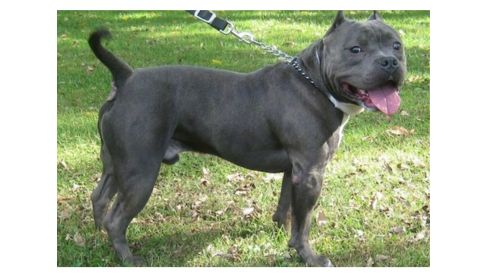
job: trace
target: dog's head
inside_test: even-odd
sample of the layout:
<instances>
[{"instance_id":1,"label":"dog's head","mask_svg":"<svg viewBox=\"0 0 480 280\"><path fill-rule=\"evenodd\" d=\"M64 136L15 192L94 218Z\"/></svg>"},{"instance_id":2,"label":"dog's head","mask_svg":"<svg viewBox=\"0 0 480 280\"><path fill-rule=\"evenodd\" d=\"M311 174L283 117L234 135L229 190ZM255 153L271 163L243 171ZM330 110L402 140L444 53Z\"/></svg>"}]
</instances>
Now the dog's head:
<instances>
[{"instance_id":1,"label":"dog's head","mask_svg":"<svg viewBox=\"0 0 480 280\"><path fill-rule=\"evenodd\" d=\"M336 98L342 101L359 105L372 110L379 110L386 114L391 115L398 110L400 103L399 91L403 83L406 70L406 61L403 44L398 33L391 27L385 24L378 13L374 12L367 21L363 22L352 21L345 18L343 12L338 12L334 22L322 40L314 44L309 50L308 57L304 62L312 72L312 76L319 74L324 84Z\"/></svg>"}]
</instances>

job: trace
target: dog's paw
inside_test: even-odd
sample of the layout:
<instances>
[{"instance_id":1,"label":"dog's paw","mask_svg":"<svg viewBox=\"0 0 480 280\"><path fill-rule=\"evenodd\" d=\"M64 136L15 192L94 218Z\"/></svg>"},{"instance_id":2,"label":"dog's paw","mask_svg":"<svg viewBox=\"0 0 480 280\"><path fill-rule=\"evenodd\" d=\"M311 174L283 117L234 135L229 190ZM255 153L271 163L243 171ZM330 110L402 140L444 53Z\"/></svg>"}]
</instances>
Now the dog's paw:
<instances>
[{"instance_id":1,"label":"dog's paw","mask_svg":"<svg viewBox=\"0 0 480 280\"><path fill-rule=\"evenodd\" d=\"M333 263L326 257L324 256L319 255L317 256L316 256L307 261L307 265L311 266L320 267L334 267Z\"/></svg>"},{"instance_id":2,"label":"dog's paw","mask_svg":"<svg viewBox=\"0 0 480 280\"><path fill-rule=\"evenodd\" d=\"M132 267L142 267L146 266L146 264L143 258L136 256L131 256L133 257L126 258L123 263L124 263L125 266Z\"/></svg>"}]
</instances>

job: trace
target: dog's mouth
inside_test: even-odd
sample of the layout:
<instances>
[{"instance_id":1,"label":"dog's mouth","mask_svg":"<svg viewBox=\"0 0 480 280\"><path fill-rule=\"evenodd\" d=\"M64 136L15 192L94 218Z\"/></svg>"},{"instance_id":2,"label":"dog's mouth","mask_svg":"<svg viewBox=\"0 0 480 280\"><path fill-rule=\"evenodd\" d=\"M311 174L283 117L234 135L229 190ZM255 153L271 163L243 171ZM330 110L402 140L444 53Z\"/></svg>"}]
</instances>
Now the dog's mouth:
<instances>
[{"instance_id":1,"label":"dog's mouth","mask_svg":"<svg viewBox=\"0 0 480 280\"><path fill-rule=\"evenodd\" d=\"M382 112L387 115L391 115L397 112L400 105L400 100L399 91L398 87L391 83L386 84L375 88L367 89L361 89L354 86L346 82L342 82L341 85L343 91L347 97L369 109L378 110Z\"/></svg>"}]
</instances>

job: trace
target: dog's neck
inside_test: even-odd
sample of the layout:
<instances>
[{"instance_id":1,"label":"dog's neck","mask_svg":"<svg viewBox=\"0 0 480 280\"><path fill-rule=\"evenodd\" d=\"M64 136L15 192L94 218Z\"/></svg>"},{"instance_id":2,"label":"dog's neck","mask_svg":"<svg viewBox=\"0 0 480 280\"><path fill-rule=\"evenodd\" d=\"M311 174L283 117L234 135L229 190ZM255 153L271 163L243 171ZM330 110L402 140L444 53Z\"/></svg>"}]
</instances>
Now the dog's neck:
<instances>
[{"instance_id":1,"label":"dog's neck","mask_svg":"<svg viewBox=\"0 0 480 280\"><path fill-rule=\"evenodd\" d=\"M351 116L355 115L364 111L364 108L358 105L350 103L343 102L336 100L331 94L329 99L337 109L341 110L344 114Z\"/></svg>"},{"instance_id":2,"label":"dog's neck","mask_svg":"<svg viewBox=\"0 0 480 280\"><path fill-rule=\"evenodd\" d=\"M326 78L320 75L314 75L323 71L320 71L323 64L321 61L321 55L323 47L323 42L321 41L311 45L311 46L300 53L297 59L298 62L303 69L300 70L296 67L297 71L301 73L303 77L323 94L327 97L334 107L340 110L345 114L350 115L355 115L364 111L363 107L349 102L345 102L334 95L332 88L328 82L326 82Z\"/></svg>"}]
</instances>

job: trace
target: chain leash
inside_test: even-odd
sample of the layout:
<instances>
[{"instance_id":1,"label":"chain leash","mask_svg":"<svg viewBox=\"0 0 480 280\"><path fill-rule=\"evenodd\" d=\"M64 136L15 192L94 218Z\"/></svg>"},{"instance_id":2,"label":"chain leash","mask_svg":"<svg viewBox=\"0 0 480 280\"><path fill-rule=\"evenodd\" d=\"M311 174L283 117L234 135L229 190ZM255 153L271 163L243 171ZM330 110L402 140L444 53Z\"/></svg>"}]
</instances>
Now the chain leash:
<instances>
[{"instance_id":1,"label":"chain leash","mask_svg":"<svg viewBox=\"0 0 480 280\"><path fill-rule=\"evenodd\" d=\"M211 11L207 10L188 10L186 11L201 21L208 24L220 32L225 35L233 35L243 42L247 44L255 45L260 48L265 52L273 55L286 62L291 63L295 58L280 50L274 45L269 45L258 40L256 40L252 33L248 32L239 32L235 27L233 23L227 20L217 17L215 13Z\"/></svg>"},{"instance_id":2,"label":"chain leash","mask_svg":"<svg viewBox=\"0 0 480 280\"><path fill-rule=\"evenodd\" d=\"M320 87L316 85L312 78L307 74L300 64L297 57L291 56L284 52L280 50L274 45L268 45L260 41L255 39L252 33L248 32L239 32L231 22L227 21L227 26L224 31L219 31L226 35L231 34L238 38L241 41L247 44L251 44L256 46L260 48L267 53L269 53L288 63L290 65L313 86L319 90L322 91Z\"/></svg>"},{"instance_id":3,"label":"chain leash","mask_svg":"<svg viewBox=\"0 0 480 280\"><path fill-rule=\"evenodd\" d=\"M222 33L226 35L231 34L238 38L242 42L256 46L260 48L265 52L270 54L288 63L292 63L295 58L280 50L274 45L269 45L256 39L255 38L252 33L248 32L239 32L235 27L233 23L227 21L228 24L226 29Z\"/></svg>"}]
</instances>

